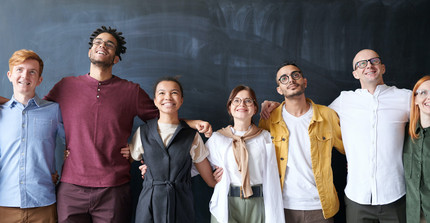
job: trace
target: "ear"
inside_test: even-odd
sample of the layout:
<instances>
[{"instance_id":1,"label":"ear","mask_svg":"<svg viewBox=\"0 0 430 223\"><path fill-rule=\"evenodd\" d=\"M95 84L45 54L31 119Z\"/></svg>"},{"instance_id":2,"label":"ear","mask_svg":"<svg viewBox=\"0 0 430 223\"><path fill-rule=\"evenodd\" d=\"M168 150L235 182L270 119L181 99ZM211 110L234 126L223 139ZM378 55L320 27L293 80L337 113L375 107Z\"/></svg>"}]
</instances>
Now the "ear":
<instances>
[{"instance_id":1,"label":"ear","mask_svg":"<svg viewBox=\"0 0 430 223\"><path fill-rule=\"evenodd\" d=\"M12 82L11 78L12 74L9 70L7 73L7 76L10 82Z\"/></svg>"},{"instance_id":2,"label":"ear","mask_svg":"<svg viewBox=\"0 0 430 223\"><path fill-rule=\"evenodd\" d=\"M88 52L88 56L90 59L91 51L91 47Z\"/></svg>"},{"instance_id":3,"label":"ear","mask_svg":"<svg viewBox=\"0 0 430 223\"><path fill-rule=\"evenodd\" d=\"M279 95L280 94L282 97L283 95L283 93L281 89L280 90L280 86L279 85L276 89Z\"/></svg>"},{"instance_id":4,"label":"ear","mask_svg":"<svg viewBox=\"0 0 430 223\"><path fill-rule=\"evenodd\" d=\"M304 78L304 83L306 89L307 87L307 80L308 79Z\"/></svg>"},{"instance_id":5,"label":"ear","mask_svg":"<svg viewBox=\"0 0 430 223\"><path fill-rule=\"evenodd\" d=\"M385 74L386 70L385 66L383 63L381 66L381 75Z\"/></svg>"},{"instance_id":6,"label":"ear","mask_svg":"<svg viewBox=\"0 0 430 223\"><path fill-rule=\"evenodd\" d=\"M352 71L352 73L355 79L359 80L360 79L358 75L357 70L353 70L355 71Z\"/></svg>"},{"instance_id":7,"label":"ear","mask_svg":"<svg viewBox=\"0 0 430 223\"><path fill-rule=\"evenodd\" d=\"M116 55L113 62L115 64L119 62L120 60L119 61L119 56Z\"/></svg>"},{"instance_id":8,"label":"ear","mask_svg":"<svg viewBox=\"0 0 430 223\"><path fill-rule=\"evenodd\" d=\"M38 86L42 83L43 79L43 78L41 75L38 80L38 83L35 85Z\"/></svg>"}]
</instances>

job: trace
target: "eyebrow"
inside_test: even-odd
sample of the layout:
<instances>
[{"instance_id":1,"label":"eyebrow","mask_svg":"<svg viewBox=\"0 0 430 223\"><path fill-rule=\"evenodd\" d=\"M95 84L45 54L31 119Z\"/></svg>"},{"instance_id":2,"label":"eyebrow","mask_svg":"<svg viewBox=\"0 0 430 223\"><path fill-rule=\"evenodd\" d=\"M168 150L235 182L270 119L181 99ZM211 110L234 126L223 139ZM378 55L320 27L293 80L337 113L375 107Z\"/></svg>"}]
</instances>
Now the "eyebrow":
<instances>
[{"instance_id":1,"label":"eyebrow","mask_svg":"<svg viewBox=\"0 0 430 223\"><path fill-rule=\"evenodd\" d=\"M101 40L102 41L111 43L116 46L116 45L113 41L109 40L106 40L106 41L101 38L96 38L93 40Z\"/></svg>"}]
</instances>

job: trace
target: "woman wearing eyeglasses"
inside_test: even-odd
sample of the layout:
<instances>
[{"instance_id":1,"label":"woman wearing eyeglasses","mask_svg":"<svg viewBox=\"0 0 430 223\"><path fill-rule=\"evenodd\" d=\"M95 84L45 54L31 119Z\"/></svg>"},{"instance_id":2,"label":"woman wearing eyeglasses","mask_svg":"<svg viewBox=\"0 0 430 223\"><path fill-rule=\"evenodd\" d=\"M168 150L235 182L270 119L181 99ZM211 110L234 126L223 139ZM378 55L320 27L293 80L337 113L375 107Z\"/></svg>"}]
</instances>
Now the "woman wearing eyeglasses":
<instances>
[{"instance_id":1,"label":"woman wearing eyeglasses","mask_svg":"<svg viewBox=\"0 0 430 223\"><path fill-rule=\"evenodd\" d=\"M416 83L413 89L413 94L411 102L410 121L408 134L405 139L403 157L406 185L406 206L407 222L409 223L430 222L430 76L424 76Z\"/></svg>"},{"instance_id":2,"label":"woman wearing eyeglasses","mask_svg":"<svg viewBox=\"0 0 430 223\"><path fill-rule=\"evenodd\" d=\"M229 97L227 104L227 111L233 119L234 123L214 133L211 138L207 141L206 146L209 150L210 154L208 158L212 164L223 168L223 174L221 179L215 187L214 191L210 204L210 209L212 216L211 222L251 222L255 223L260 222L274 223L279 222L284 222L283 213L282 195L280 186L275 151L269 132L261 129L252 123L252 117L258 112L258 106L254 91L249 87L240 85L233 89Z\"/></svg>"}]
</instances>

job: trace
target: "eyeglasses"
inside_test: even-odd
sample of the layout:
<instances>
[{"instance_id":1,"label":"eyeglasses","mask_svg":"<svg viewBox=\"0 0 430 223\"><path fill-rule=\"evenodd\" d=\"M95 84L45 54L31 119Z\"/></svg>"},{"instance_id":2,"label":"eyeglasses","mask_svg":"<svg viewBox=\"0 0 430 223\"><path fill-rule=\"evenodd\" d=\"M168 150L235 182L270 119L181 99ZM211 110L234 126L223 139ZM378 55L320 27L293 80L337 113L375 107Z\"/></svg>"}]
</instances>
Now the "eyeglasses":
<instances>
[{"instance_id":1,"label":"eyeglasses","mask_svg":"<svg viewBox=\"0 0 430 223\"><path fill-rule=\"evenodd\" d=\"M105 47L108 49L112 49L112 50L116 48L116 46L110 41L104 41L101 39L96 39L93 41L93 45L98 46L102 45L104 42Z\"/></svg>"},{"instance_id":2,"label":"eyeglasses","mask_svg":"<svg viewBox=\"0 0 430 223\"><path fill-rule=\"evenodd\" d=\"M370 58L372 59L358 61L355 65L355 71L358 68L362 69L366 67L368 64L369 61L372 65L377 65L381 64L381 58L379 57L373 57L375 58Z\"/></svg>"},{"instance_id":3,"label":"eyeglasses","mask_svg":"<svg viewBox=\"0 0 430 223\"><path fill-rule=\"evenodd\" d=\"M289 81L290 76L293 80L297 80L301 78L302 78L302 72L300 71L294 71L289 75L285 75L287 74L282 75L278 80L279 82L283 84L287 84Z\"/></svg>"},{"instance_id":4,"label":"eyeglasses","mask_svg":"<svg viewBox=\"0 0 430 223\"><path fill-rule=\"evenodd\" d=\"M253 105L254 105L254 100L250 98L245 98L243 99L236 97L235 98L231 100L231 104L235 106L239 106L242 102L247 106L249 107Z\"/></svg>"},{"instance_id":5,"label":"eyeglasses","mask_svg":"<svg viewBox=\"0 0 430 223\"><path fill-rule=\"evenodd\" d=\"M423 97L427 97L430 93L430 91L428 90L418 90L415 92L415 96Z\"/></svg>"}]
</instances>

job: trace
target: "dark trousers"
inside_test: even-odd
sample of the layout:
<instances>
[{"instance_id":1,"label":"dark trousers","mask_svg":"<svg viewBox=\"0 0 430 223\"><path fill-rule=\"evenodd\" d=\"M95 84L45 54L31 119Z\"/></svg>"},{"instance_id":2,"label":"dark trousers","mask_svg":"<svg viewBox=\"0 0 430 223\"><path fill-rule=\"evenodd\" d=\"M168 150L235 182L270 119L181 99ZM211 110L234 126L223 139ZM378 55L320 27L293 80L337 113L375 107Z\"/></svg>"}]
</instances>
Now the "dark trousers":
<instances>
[{"instance_id":1,"label":"dark trousers","mask_svg":"<svg viewBox=\"0 0 430 223\"><path fill-rule=\"evenodd\" d=\"M365 205L359 204L351 200L345 196L346 214L346 218L348 223L402 223L406 223L406 201L405 196L392 203L384 205Z\"/></svg>"},{"instance_id":2,"label":"dark trousers","mask_svg":"<svg viewBox=\"0 0 430 223\"><path fill-rule=\"evenodd\" d=\"M130 222L131 212L131 203L130 188L129 183L115 187L110 187L96 188L79 186L61 182L57 192L57 200L58 222L61 223L66 222L89 223L125 223Z\"/></svg>"}]
</instances>

